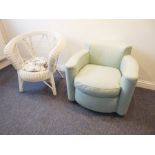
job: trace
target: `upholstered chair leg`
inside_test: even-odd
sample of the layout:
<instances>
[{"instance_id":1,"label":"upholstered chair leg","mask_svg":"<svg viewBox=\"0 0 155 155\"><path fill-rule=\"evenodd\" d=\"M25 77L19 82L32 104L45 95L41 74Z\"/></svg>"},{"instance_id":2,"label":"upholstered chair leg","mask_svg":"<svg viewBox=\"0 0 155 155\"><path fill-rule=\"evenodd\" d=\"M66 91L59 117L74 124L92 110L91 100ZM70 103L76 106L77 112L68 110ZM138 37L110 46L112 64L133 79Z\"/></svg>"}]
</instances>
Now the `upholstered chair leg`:
<instances>
[{"instance_id":1,"label":"upholstered chair leg","mask_svg":"<svg viewBox=\"0 0 155 155\"><path fill-rule=\"evenodd\" d=\"M50 79L50 82L52 86L52 91L54 96L58 95L57 94L55 83L54 77L52 73Z\"/></svg>"},{"instance_id":2,"label":"upholstered chair leg","mask_svg":"<svg viewBox=\"0 0 155 155\"><path fill-rule=\"evenodd\" d=\"M24 82L19 75L18 73L18 78L19 88L19 92L23 92L23 84Z\"/></svg>"}]
</instances>

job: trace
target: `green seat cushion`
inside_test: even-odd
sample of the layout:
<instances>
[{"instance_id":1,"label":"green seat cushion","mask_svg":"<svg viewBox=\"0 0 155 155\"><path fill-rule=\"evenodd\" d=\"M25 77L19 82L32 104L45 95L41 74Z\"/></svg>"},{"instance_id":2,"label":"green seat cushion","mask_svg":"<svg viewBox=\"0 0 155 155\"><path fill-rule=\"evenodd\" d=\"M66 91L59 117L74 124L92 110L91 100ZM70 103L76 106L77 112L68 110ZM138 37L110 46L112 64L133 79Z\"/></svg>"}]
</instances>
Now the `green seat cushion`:
<instances>
[{"instance_id":1,"label":"green seat cushion","mask_svg":"<svg viewBox=\"0 0 155 155\"><path fill-rule=\"evenodd\" d=\"M120 84L121 74L119 70L115 68L111 67L103 66L98 65L88 64L80 70L80 71L75 78L74 81L75 88L79 89L81 91L89 95L95 96L98 97L114 97L119 95L120 91Z\"/></svg>"}]
</instances>

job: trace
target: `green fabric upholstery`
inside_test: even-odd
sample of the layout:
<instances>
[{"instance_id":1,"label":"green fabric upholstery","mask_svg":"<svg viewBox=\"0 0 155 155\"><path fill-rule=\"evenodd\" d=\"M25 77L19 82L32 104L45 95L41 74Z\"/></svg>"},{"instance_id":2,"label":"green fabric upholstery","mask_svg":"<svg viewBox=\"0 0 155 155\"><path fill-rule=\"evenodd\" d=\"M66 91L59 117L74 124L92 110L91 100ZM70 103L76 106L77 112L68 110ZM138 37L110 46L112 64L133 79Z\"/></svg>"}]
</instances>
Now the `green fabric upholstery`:
<instances>
[{"instance_id":1,"label":"green fabric upholstery","mask_svg":"<svg viewBox=\"0 0 155 155\"><path fill-rule=\"evenodd\" d=\"M127 111L131 100L135 89L138 77L139 66L138 65L136 61L132 56L128 55L123 57L120 69L122 73L121 84L121 92L119 100L117 109L117 113L119 113L121 115L125 115Z\"/></svg>"},{"instance_id":2,"label":"green fabric upholstery","mask_svg":"<svg viewBox=\"0 0 155 155\"><path fill-rule=\"evenodd\" d=\"M100 46L96 46L92 45L89 50L83 50L74 55L67 63L65 69L66 80L67 86L68 99L71 101L77 101L81 105L89 109L100 112L116 112L120 115L125 115L127 111L134 92L134 91L138 77L138 69L139 71L138 65L135 59L130 55L131 51L131 47L127 45L120 43L110 44Z\"/></svg>"},{"instance_id":3,"label":"green fabric upholstery","mask_svg":"<svg viewBox=\"0 0 155 155\"><path fill-rule=\"evenodd\" d=\"M120 43L114 42L116 43L112 43L108 42L110 43L100 44L95 44L90 45L90 63L99 65L106 66L114 67L119 69L120 67L121 61L123 57L123 56L127 55L131 53L131 46L129 46L124 43Z\"/></svg>"},{"instance_id":4,"label":"green fabric upholstery","mask_svg":"<svg viewBox=\"0 0 155 155\"><path fill-rule=\"evenodd\" d=\"M119 95L120 91L120 84L121 74L119 70L115 68L111 67L103 66L98 65L88 64L80 70L80 71L75 78L74 83L75 87L79 89L81 91L89 95L95 96L98 97L114 97Z\"/></svg>"},{"instance_id":5,"label":"green fabric upholstery","mask_svg":"<svg viewBox=\"0 0 155 155\"><path fill-rule=\"evenodd\" d=\"M72 101L76 100L75 99L75 94L74 79L76 75L77 75L81 68L85 66L85 65L89 63L89 54L88 50L82 50L75 55L67 62L65 66L66 66L65 69L67 85L67 89L68 99Z\"/></svg>"},{"instance_id":6,"label":"green fabric upholstery","mask_svg":"<svg viewBox=\"0 0 155 155\"><path fill-rule=\"evenodd\" d=\"M78 89L76 89L75 94L75 99L78 103L84 107L97 112L103 112L108 113L115 112L117 107L118 97L110 98L105 98L97 97L89 95L86 94L82 92Z\"/></svg>"}]
</instances>

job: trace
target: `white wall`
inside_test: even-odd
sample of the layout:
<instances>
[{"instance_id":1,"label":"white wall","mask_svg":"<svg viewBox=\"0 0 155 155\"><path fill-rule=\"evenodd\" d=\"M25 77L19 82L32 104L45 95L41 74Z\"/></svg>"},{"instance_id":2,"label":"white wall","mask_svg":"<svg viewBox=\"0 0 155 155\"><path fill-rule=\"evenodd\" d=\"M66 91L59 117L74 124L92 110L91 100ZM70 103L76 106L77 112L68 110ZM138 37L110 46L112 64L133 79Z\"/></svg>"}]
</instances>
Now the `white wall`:
<instances>
[{"instance_id":1,"label":"white wall","mask_svg":"<svg viewBox=\"0 0 155 155\"><path fill-rule=\"evenodd\" d=\"M140 67L140 75L139 79L151 82L155 82L155 20L3 20L9 39L20 33L29 31L38 30L48 30L52 32L57 31L63 33L67 41L67 46L65 50L62 54L59 61L60 64L64 64L73 53L76 52L82 48L85 47L85 43L93 41L101 42L105 40L118 40L123 41L132 45L133 47L132 55L136 58L139 63Z\"/></svg>"}]
</instances>

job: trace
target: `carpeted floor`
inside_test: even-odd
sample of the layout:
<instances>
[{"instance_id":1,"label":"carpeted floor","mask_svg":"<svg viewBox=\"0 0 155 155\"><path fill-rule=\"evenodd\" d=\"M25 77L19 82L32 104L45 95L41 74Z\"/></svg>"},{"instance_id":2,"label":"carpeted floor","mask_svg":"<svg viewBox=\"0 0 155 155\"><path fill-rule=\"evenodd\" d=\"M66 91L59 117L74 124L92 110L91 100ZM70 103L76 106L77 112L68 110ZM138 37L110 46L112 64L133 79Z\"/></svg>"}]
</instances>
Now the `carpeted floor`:
<instances>
[{"instance_id":1,"label":"carpeted floor","mask_svg":"<svg viewBox=\"0 0 155 155\"><path fill-rule=\"evenodd\" d=\"M54 98L50 89L42 83L27 83L24 85L25 93L18 93L18 87L16 71L12 67L8 67L0 71L0 134L19 134L17 135L26 134L155 134L155 91L137 88L136 89L131 105L127 114L125 117L120 117L115 114L103 114L90 111L82 107L76 103L72 103L67 100L65 80L60 78L58 75L55 75L56 79L56 83L58 90L58 95Z\"/></svg>"}]
</instances>

